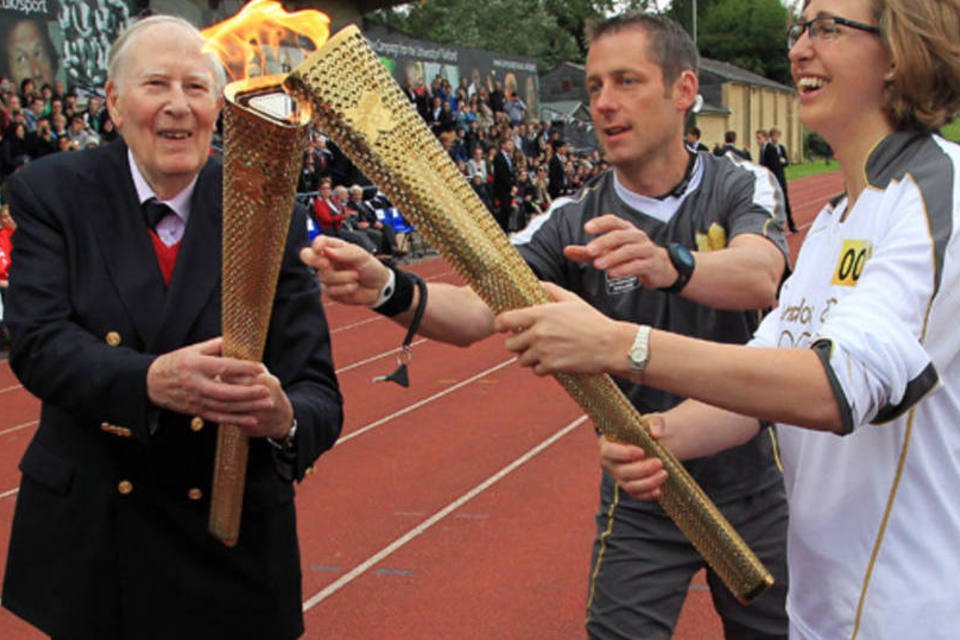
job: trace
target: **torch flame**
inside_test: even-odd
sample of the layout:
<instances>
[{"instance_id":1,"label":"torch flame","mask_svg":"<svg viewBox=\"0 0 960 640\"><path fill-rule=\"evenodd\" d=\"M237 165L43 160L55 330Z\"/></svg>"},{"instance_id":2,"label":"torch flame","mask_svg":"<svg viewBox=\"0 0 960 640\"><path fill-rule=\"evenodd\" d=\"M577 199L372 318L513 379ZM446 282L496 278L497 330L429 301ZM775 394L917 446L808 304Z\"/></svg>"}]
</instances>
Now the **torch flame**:
<instances>
[{"instance_id":1,"label":"torch flame","mask_svg":"<svg viewBox=\"0 0 960 640\"><path fill-rule=\"evenodd\" d=\"M231 80L235 81L269 73L286 72L295 66L311 52L322 46L329 36L329 17L323 13L312 9L287 13L279 2L272 0L251 0L233 17L204 29L201 33L205 39L208 50L215 54L224 66Z\"/></svg>"}]
</instances>

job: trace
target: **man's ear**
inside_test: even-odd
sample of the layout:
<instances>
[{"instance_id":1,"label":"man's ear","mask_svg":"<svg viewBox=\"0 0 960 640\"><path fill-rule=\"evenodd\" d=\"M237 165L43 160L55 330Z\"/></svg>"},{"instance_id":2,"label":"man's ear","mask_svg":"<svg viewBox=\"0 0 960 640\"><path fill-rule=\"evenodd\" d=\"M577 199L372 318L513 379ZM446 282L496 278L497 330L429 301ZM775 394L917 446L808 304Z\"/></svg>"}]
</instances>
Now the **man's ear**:
<instances>
[{"instance_id":1,"label":"man's ear","mask_svg":"<svg viewBox=\"0 0 960 640\"><path fill-rule=\"evenodd\" d=\"M678 110L686 112L693 106L696 100L699 90L698 80L696 75L691 69L684 69L675 80L673 84L673 98L675 106Z\"/></svg>"},{"instance_id":2,"label":"man's ear","mask_svg":"<svg viewBox=\"0 0 960 640\"><path fill-rule=\"evenodd\" d=\"M116 84L112 79L108 79L105 85L106 101L106 106L111 119L118 131L122 125L122 120L120 108L120 98L118 88Z\"/></svg>"}]
</instances>

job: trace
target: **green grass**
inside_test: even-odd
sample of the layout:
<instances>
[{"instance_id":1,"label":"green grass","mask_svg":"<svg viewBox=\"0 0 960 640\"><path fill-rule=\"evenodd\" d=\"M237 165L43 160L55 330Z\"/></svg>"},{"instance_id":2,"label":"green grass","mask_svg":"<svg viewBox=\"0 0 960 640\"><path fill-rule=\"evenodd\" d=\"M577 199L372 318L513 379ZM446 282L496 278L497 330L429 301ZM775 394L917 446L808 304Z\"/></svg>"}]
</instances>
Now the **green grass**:
<instances>
[{"instance_id":1,"label":"green grass","mask_svg":"<svg viewBox=\"0 0 960 640\"><path fill-rule=\"evenodd\" d=\"M827 164L821 158L813 161L786 166L785 173L788 180L835 171L839 169L839 164L834 160ZM960 143L960 118L959 118L942 128L941 132L944 138Z\"/></svg>"},{"instance_id":2,"label":"green grass","mask_svg":"<svg viewBox=\"0 0 960 640\"><path fill-rule=\"evenodd\" d=\"M951 123L942 128L942 132L943 136L948 139L956 142L960 142L960 117Z\"/></svg>"},{"instance_id":3,"label":"green grass","mask_svg":"<svg viewBox=\"0 0 960 640\"><path fill-rule=\"evenodd\" d=\"M831 172L839 170L839 165L837 161L833 159L828 165L821 159L815 161L789 165L785 169L785 175L788 180Z\"/></svg>"}]
</instances>

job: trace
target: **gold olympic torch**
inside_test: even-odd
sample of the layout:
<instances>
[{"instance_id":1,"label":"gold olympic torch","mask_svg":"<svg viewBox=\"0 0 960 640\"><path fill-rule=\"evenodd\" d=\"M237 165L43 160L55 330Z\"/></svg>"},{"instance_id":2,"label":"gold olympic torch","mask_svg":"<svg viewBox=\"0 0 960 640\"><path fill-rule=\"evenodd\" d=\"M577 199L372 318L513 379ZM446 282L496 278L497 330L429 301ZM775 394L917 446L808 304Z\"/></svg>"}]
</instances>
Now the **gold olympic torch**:
<instances>
[{"instance_id":1,"label":"gold olympic torch","mask_svg":"<svg viewBox=\"0 0 960 640\"><path fill-rule=\"evenodd\" d=\"M247 76L265 73L284 55L297 51L303 42L311 42L314 49L327 39L330 21L325 14L310 10L287 13L279 3L271 0L252 0L236 15L203 31L207 50L220 59L233 81L225 88L223 174L222 325L223 355L255 361L262 359L284 247L289 230L303 153L307 143L306 126L309 112L297 109L281 86L283 75ZM234 425L220 424L215 457L209 523L209 531L229 547L238 542L249 448L247 437Z\"/></svg>"},{"instance_id":2,"label":"gold olympic torch","mask_svg":"<svg viewBox=\"0 0 960 640\"><path fill-rule=\"evenodd\" d=\"M277 96L282 75L230 83L225 92L224 124L222 308L223 355L254 361L262 359L280 266L289 229L303 154L306 144L306 127L281 118L272 118L250 106L252 100ZM209 525L210 532L228 546L234 546L238 540L248 452L248 438L234 425L220 424L218 434ZM288 99L280 92L279 99Z\"/></svg>"},{"instance_id":3,"label":"gold olympic torch","mask_svg":"<svg viewBox=\"0 0 960 640\"><path fill-rule=\"evenodd\" d=\"M371 180L396 204L495 312L549 301L535 276L469 186L356 27L346 27L288 75L284 86L299 99L311 103L315 121ZM673 455L650 436L644 420L607 375L583 376L566 374L555 376L607 437L641 446L648 454L661 458L670 476L662 491L661 505L740 601L751 601L774 581L771 575Z\"/></svg>"}]
</instances>

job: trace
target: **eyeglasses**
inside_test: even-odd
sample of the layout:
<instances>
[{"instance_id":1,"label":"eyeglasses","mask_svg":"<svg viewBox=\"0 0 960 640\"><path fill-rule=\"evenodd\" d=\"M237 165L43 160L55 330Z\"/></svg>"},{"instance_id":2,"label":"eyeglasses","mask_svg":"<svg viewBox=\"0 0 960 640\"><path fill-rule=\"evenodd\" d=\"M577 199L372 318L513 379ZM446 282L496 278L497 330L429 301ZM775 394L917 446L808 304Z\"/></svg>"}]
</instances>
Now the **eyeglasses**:
<instances>
[{"instance_id":1,"label":"eyeglasses","mask_svg":"<svg viewBox=\"0 0 960 640\"><path fill-rule=\"evenodd\" d=\"M838 25L847 27L878 35L882 32L878 27L836 16L825 15L796 23L788 30L787 39L788 50L793 48L805 31L809 34L810 40L818 40L829 41L834 39L840 31Z\"/></svg>"}]
</instances>

